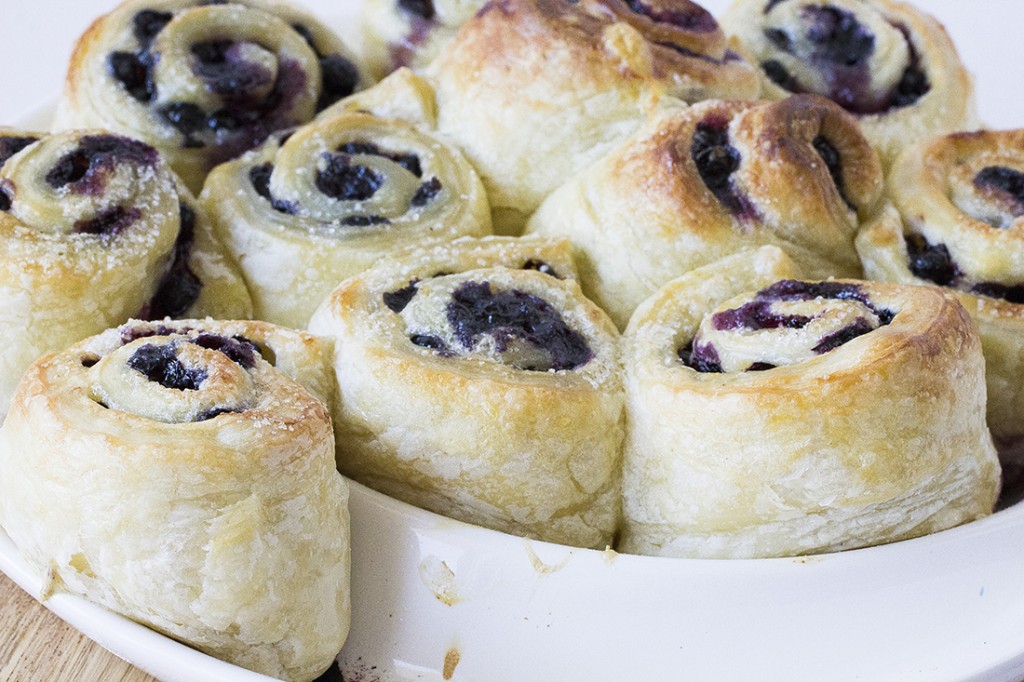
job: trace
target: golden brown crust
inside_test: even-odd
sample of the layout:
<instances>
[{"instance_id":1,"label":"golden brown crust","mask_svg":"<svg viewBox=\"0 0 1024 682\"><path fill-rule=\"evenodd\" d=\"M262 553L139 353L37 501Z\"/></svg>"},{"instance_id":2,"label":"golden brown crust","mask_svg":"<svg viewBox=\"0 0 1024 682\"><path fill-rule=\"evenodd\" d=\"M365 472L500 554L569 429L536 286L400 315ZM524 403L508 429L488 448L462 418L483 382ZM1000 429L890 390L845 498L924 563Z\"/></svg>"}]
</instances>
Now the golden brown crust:
<instances>
[{"instance_id":1,"label":"golden brown crust","mask_svg":"<svg viewBox=\"0 0 1024 682\"><path fill-rule=\"evenodd\" d=\"M543 197L573 173L587 166L639 126L643 115L668 97L692 102L715 97L749 98L758 94L752 68L727 51L723 35L709 15L689 3L701 30L686 30L632 11L621 0L583 0L575 4L551 0L502 0L491 4L469 21L428 70L437 83L440 130L461 145L484 179L497 216L509 218L508 230L515 231Z\"/></svg>"},{"instance_id":2,"label":"golden brown crust","mask_svg":"<svg viewBox=\"0 0 1024 682\"><path fill-rule=\"evenodd\" d=\"M616 332L605 314L584 298L571 278L573 270L565 242L495 238L481 240L463 239L422 254L412 252L382 263L341 284L312 318L310 330L335 341L335 366L340 396L335 413L339 470L357 480L400 499L449 516L507 532L578 546L603 548L611 542L618 516L618 467L622 430ZM458 330L484 322L471 316L454 323L456 296L471 291L515 298L543 316L535 328L567 326L563 341L574 347L573 361L562 364L557 352L516 331L515 319L478 334L469 346Z\"/></svg>"},{"instance_id":3,"label":"golden brown crust","mask_svg":"<svg viewBox=\"0 0 1024 682\"><path fill-rule=\"evenodd\" d=\"M661 113L611 153L552 193L529 221L526 232L569 237L580 252L583 288L623 328L636 305L669 279L737 251L767 243L783 247L811 277L858 276L861 268L852 242L860 223L877 212L883 184L880 162L851 117L829 101L815 96L796 96L780 103L713 101Z\"/></svg>"},{"instance_id":4,"label":"golden brown crust","mask_svg":"<svg viewBox=\"0 0 1024 682\"><path fill-rule=\"evenodd\" d=\"M48 580L43 593L75 593L229 662L282 679L309 682L326 669L344 642L349 624L347 487L334 466L332 430L327 406L288 374L319 388L328 386L327 349L312 337L264 323L186 320L162 323L131 322L36 362L25 375L0 435L0 522L27 562ZM187 388L181 380L197 380Z\"/></svg>"},{"instance_id":5,"label":"golden brown crust","mask_svg":"<svg viewBox=\"0 0 1024 682\"><path fill-rule=\"evenodd\" d=\"M822 286L843 291L835 300L808 285L809 297L766 299L791 301L775 312L821 309L806 328L851 303L881 314L878 325L843 344L773 368L725 373L698 371L682 362L678 351L692 341L704 315L752 300L749 293L725 304L739 293L764 287L766 275L732 258L669 283L639 309L624 337L628 424L624 470L624 551L666 555L722 558L780 556L840 550L912 537L968 521L991 512L999 490L1000 470L985 422L984 370L978 336L965 311L953 298L935 289L832 280ZM792 354L803 327L756 331L770 353ZM719 342L717 353L732 352Z\"/></svg>"},{"instance_id":6,"label":"golden brown crust","mask_svg":"<svg viewBox=\"0 0 1024 682\"><path fill-rule=\"evenodd\" d=\"M980 328L987 366L989 424L999 446L1004 466L1015 479L1024 462L1022 416L1024 412L1024 390L1020 389L1024 360L1020 339L1024 339L1024 308L1019 292L1024 283L1024 207L1011 191L1013 178L1024 174L1024 130L963 133L942 136L908 147L894 165L886 189L894 205L889 218L867 226L857 238L857 246L869 277L886 281L950 287ZM1009 184L1001 188L999 178L1001 174Z\"/></svg>"},{"instance_id":7,"label":"golden brown crust","mask_svg":"<svg viewBox=\"0 0 1024 682\"><path fill-rule=\"evenodd\" d=\"M763 97L780 100L795 92L814 92L831 97L857 116L867 137L877 147L884 162L890 164L905 144L939 134L976 127L972 78L965 69L947 32L934 18L909 4L892 0L832 0L826 5L810 0L790 0L773 4L768 0L735 0L721 20L738 50L753 63L761 65ZM829 21L842 22L846 44L834 46L821 38Z\"/></svg>"}]
</instances>

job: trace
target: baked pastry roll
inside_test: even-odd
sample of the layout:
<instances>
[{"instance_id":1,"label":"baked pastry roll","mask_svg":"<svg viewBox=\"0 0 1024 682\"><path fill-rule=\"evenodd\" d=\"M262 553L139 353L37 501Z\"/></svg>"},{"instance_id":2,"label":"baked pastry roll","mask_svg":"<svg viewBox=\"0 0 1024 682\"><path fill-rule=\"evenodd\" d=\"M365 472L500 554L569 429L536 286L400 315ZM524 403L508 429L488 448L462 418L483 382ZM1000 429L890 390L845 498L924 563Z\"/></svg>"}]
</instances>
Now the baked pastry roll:
<instances>
[{"instance_id":1,"label":"baked pastry roll","mask_svg":"<svg viewBox=\"0 0 1024 682\"><path fill-rule=\"evenodd\" d=\"M45 578L43 596L64 592L80 595L223 660L281 679L309 682L328 667L346 639L349 623L349 523L346 482L335 469L332 427L327 406L294 378L311 378L314 389L329 387L326 348L314 337L263 323L189 320L175 323L131 322L37 361L25 374L0 433L0 523L29 565Z\"/></svg>"},{"instance_id":2,"label":"baked pastry roll","mask_svg":"<svg viewBox=\"0 0 1024 682\"><path fill-rule=\"evenodd\" d=\"M1008 479L1019 479L1024 463L1024 130L952 134L909 146L893 167L886 187L900 219L868 225L856 240L868 276L881 281L944 286L962 302L980 329L987 368L988 418Z\"/></svg>"},{"instance_id":3,"label":"baked pastry roll","mask_svg":"<svg viewBox=\"0 0 1024 682\"><path fill-rule=\"evenodd\" d=\"M876 145L885 163L891 163L904 144L939 134L972 128L977 125L972 79L961 62L955 47L942 25L931 16L909 4L892 0L735 0L720 21L733 40L733 45L751 62L759 65L763 83L762 97L778 100L794 93L815 93L827 96L858 117L866 136Z\"/></svg>"},{"instance_id":4,"label":"baked pastry roll","mask_svg":"<svg viewBox=\"0 0 1024 682\"><path fill-rule=\"evenodd\" d=\"M183 0L127 0L94 23L75 45L55 121L56 128L104 127L145 141L158 148L192 191L198 193L210 168L260 144L271 132L305 123L326 106L368 84L368 77L349 50L336 35L309 13L277 0L241 0L232 3Z\"/></svg>"},{"instance_id":5,"label":"baked pastry roll","mask_svg":"<svg viewBox=\"0 0 1024 682\"><path fill-rule=\"evenodd\" d=\"M623 337L628 430L624 458L624 521L620 552L699 558L749 558L799 555L881 544L944 529L991 513L1000 488L1000 468L985 421L984 363L979 338L969 316L955 298L938 289L848 280L814 282L786 279L764 286L773 264L737 256L690 273L666 285L640 307Z\"/></svg>"},{"instance_id":6,"label":"baked pastry roll","mask_svg":"<svg viewBox=\"0 0 1024 682\"><path fill-rule=\"evenodd\" d=\"M200 209L153 148L138 141L100 131L76 131L50 135L0 128L0 332L6 341L0 355L0 414L5 413L13 389L28 365L45 352L55 351L135 316L231 314L244 317L252 308L241 278L212 235Z\"/></svg>"},{"instance_id":7,"label":"baked pastry roll","mask_svg":"<svg viewBox=\"0 0 1024 682\"><path fill-rule=\"evenodd\" d=\"M569 237L580 254L583 290L623 328L637 305L674 277L738 251L772 243L783 248L799 263L807 277L860 276L860 267L853 241L861 222L878 213L884 182L879 159L852 117L824 98L804 95L777 102L714 101L661 113L614 151L567 182L548 197L528 223L526 232Z\"/></svg>"},{"instance_id":8,"label":"baked pastry roll","mask_svg":"<svg viewBox=\"0 0 1024 682\"><path fill-rule=\"evenodd\" d=\"M212 171L201 197L217 231L241 269L253 298L256 318L294 327L304 327L315 308L341 280L366 268L391 251L427 240L490 233L490 213L483 187L474 170L457 150L410 123L365 114L344 112L318 121L289 134L277 135L260 148Z\"/></svg>"},{"instance_id":9,"label":"baked pastry roll","mask_svg":"<svg viewBox=\"0 0 1024 682\"><path fill-rule=\"evenodd\" d=\"M339 469L346 475L387 494L429 510L505 532L576 546L603 548L611 544L618 517L622 395L618 365L618 334L606 315L585 298L568 275L572 272L567 243L494 238L460 241L388 260L341 284L312 318L309 330L335 341L334 365L340 396L334 415Z\"/></svg>"},{"instance_id":10,"label":"baked pastry roll","mask_svg":"<svg viewBox=\"0 0 1024 682\"><path fill-rule=\"evenodd\" d=\"M493 207L497 232L516 234L544 197L573 173L588 166L641 126L645 114L667 98L689 102L715 98L753 98L760 89L754 69L727 48L724 35L709 12L688 0L633 2L622 0L496 0L467 22L426 72L436 81L439 130L460 145L482 176Z\"/></svg>"},{"instance_id":11,"label":"baked pastry roll","mask_svg":"<svg viewBox=\"0 0 1024 682\"><path fill-rule=\"evenodd\" d=\"M362 53L370 68L379 78L401 67L422 68L430 62L456 34L459 28L486 4L486 0L365 0L362 11Z\"/></svg>"}]
</instances>

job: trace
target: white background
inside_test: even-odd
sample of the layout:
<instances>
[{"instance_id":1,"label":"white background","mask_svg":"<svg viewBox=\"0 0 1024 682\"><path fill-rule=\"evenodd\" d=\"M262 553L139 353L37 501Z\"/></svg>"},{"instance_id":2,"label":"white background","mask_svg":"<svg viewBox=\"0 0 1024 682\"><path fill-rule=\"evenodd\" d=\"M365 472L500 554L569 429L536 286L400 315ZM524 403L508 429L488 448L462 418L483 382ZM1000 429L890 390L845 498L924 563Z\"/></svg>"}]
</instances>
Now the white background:
<instances>
[{"instance_id":1,"label":"white background","mask_svg":"<svg viewBox=\"0 0 1024 682\"><path fill-rule=\"evenodd\" d=\"M94 18L114 7L117 0L0 0L0 125L16 123L25 113L55 99L62 85L69 55L74 42ZM977 78L979 106L983 121L991 127L1002 128L1024 127L1024 0L915 0L917 4L943 21L952 36L964 61ZM341 32L352 29L350 17L354 16L362 0L306 0L303 4ZM717 15L729 4L729 0L702 0L701 4Z\"/></svg>"}]
</instances>

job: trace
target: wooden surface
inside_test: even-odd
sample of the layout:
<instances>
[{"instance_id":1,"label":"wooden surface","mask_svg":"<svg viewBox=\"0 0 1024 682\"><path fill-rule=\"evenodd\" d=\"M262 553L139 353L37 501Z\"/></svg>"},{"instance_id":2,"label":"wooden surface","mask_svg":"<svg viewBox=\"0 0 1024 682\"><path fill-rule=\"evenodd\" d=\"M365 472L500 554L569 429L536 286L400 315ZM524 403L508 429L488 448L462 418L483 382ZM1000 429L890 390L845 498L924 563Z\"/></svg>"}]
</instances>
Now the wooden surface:
<instances>
[{"instance_id":1,"label":"wooden surface","mask_svg":"<svg viewBox=\"0 0 1024 682\"><path fill-rule=\"evenodd\" d=\"M0 682L156 682L154 678L120 659L93 642L53 614L0 572Z\"/></svg>"}]
</instances>

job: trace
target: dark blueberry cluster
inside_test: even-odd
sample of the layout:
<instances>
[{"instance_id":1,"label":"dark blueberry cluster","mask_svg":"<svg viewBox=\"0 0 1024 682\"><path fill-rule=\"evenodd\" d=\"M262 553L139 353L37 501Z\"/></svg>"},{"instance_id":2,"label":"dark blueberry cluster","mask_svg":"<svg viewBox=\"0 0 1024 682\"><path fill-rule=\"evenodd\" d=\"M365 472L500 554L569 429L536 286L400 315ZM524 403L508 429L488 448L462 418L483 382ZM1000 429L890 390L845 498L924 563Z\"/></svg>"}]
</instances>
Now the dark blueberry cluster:
<instances>
[{"instance_id":1,"label":"dark blueberry cluster","mask_svg":"<svg viewBox=\"0 0 1024 682\"><path fill-rule=\"evenodd\" d=\"M872 96L868 93L870 81L870 58L875 52L875 35L848 10L828 5L807 5L800 10L807 26L803 38L810 47L810 62L824 77L830 88L826 95L852 113L865 115L879 113L913 104L929 91L930 83L922 68L919 55L910 40L908 30L903 25L893 24L904 36L909 52L909 62L896 86L882 98ZM768 78L781 88L794 93L802 93L807 91L779 61L769 59L760 64ZM765 38L779 50L788 54L795 54L794 36L779 28L769 28L764 31ZM766 13L781 0L777 0L766 7Z\"/></svg>"},{"instance_id":2,"label":"dark blueberry cluster","mask_svg":"<svg viewBox=\"0 0 1024 682\"><path fill-rule=\"evenodd\" d=\"M970 293L991 298L1003 300L1015 304L1024 304L1024 284L1005 284L997 282L980 282L969 286L964 284L964 274L944 244L932 244L920 234L912 233L905 236L908 254L908 265L911 272L917 277L942 286L967 289Z\"/></svg>"},{"instance_id":3,"label":"dark blueberry cluster","mask_svg":"<svg viewBox=\"0 0 1024 682\"><path fill-rule=\"evenodd\" d=\"M692 140L691 155L701 178L708 188L727 210L738 217L749 218L756 216L756 212L749 200L738 193L732 181L732 174L739 168L741 159L738 151L730 145L726 119L713 118L697 124Z\"/></svg>"},{"instance_id":4,"label":"dark blueberry cluster","mask_svg":"<svg viewBox=\"0 0 1024 682\"><path fill-rule=\"evenodd\" d=\"M56 190L69 185L74 193L84 195L97 196L103 193L107 178L118 164L128 164L144 167L155 165L159 157L155 149L141 142L117 135L104 134L83 136L75 149L60 157L45 177L45 181Z\"/></svg>"},{"instance_id":5,"label":"dark blueberry cluster","mask_svg":"<svg viewBox=\"0 0 1024 682\"><path fill-rule=\"evenodd\" d=\"M408 13L426 20L432 20L436 13L432 0L398 0L398 4L399 8Z\"/></svg>"},{"instance_id":6,"label":"dark blueberry cluster","mask_svg":"<svg viewBox=\"0 0 1024 682\"><path fill-rule=\"evenodd\" d=\"M92 218L76 221L73 227L75 233L103 236L110 238L115 237L123 232L136 222L141 216L141 211L134 207L114 206L101 212Z\"/></svg>"},{"instance_id":7,"label":"dark blueberry cluster","mask_svg":"<svg viewBox=\"0 0 1024 682\"><path fill-rule=\"evenodd\" d=\"M719 312L712 316L712 324L715 330L729 330L742 329L755 330L784 328L799 329L811 322L812 318L801 315L780 315L772 311L772 301L758 299L747 303L738 308Z\"/></svg>"},{"instance_id":8,"label":"dark blueberry cluster","mask_svg":"<svg viewBox=\"0 0 1024 682\"><path fill-rule=\"evenodd\" d=\"M856 212L856 207L846 194L841 158L839 152L825 137L819 135L811 142L814 148L823 161L833 181L833 183L845 204L852 210Z\"/></svg>"},{"instance_id":9,"label":"dark blueberry cluster","mask_svg":"<svg viewBox=\"0 0 1024 682\"><path fill-rule=\"evenodd\" d=\"M723 373L721 362L716 349L712 344L699 344L695 347L692 339L688 344L678 350L677 356L684 365L702 373Z\"/></svg>"},{"instance_id":10,"label":"dark blueberry cluster","mask_svg":"<svg viewBox=\"0 0 1024 682\"><path fill-rule=\"evenodd\" d=\"M209 374L206 370L186 367L178 358L175 344L164 344L160 345L146 344L139 347L127 361L128 367L145 375L148 380L158 383L166 388L180 390L197 390Z\"/></svg>"},{"instance_id":11,"label":"dark blueberry cluster","mask_svg":"<svg viewBox=\"0 0 1024 682\"><path fill-rule=\"evenodd\" d=\"M973 183L979 188L992 190L1001 195L1012 205L1014 216L1024 215L1024 174L1019 170L1003 166L990 166L983 169L975 176Z\"/></svg>"},{"instance_id":12,"label":"dark blueberry cluster","mask_svg":"<svg viewBox=\"0 0 1024 682\"><path fill-rule=\"evenodd\" d=\"M576 369L593 359L593 353L583 335L569 327L560 314L545 300L533 294L515 289L495 292L488 282L464 282L454 291L447 307L447 319L453 330L456 341L464 348L472 349L480 336L487 335L493 339L499 352L506 350L514 339L547 351L551 365L543 367L521 367L518 369L539 371Z\"/></svg>"},{"instance_id":13,"label":"dark blueberry cluster","mask_svg":"<svg viewBox=\"0 0 1024 682\"><path fill-rule=\"evenodd\" d=\"M39 140L39 138L31 136L15 136L0 136L0 166L3 166L7 160L28 146Z\"/></svg>"},{"instance_id":14,"label":"dark blueberry cluster","mask_svg":"<svg viewBox=\"0 0 1024 682\"><path fill-rule=\"evenodd\" d=\"M641 14L660 24L667 24L685 31L699 33L709 33L718 30L718 24L709 12L695 3L675 3L664 0L626 0L627 5L634 13Z\"/></svg>"},{"instance_id":15,"label":"dark blueberry cluster","mask_svg":"<svg viewBox=\"0 0 1024 682\"><path fill-rule=\"evenodd\" d=\"M270 163L264 163L251 168L249 172L249 178L252 185L256 192L270 203L272 208L277 211L285 214L292 215L296 214L298 209L296 205L292 202L275 199L272 195L269 185L274 166Z\"/></svg>"},{"instance_id":16,"label":"dark blueberry cluster","mask_svg":"<svg viewBox=\"0 0 1024 682\"><path fill-rule=\"evenodd\" d=\"M203 284L189 266L189 256L194 242L196 215L193 209L182 201L179 206L180 225L171 264L159 283L156 293L138 317L142 319L162 319L166 317L178 317L184 314L197 300L202 289Z\"/></svg>"}]
</instances>

